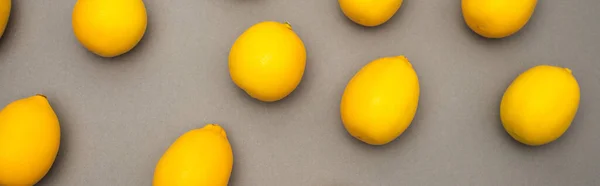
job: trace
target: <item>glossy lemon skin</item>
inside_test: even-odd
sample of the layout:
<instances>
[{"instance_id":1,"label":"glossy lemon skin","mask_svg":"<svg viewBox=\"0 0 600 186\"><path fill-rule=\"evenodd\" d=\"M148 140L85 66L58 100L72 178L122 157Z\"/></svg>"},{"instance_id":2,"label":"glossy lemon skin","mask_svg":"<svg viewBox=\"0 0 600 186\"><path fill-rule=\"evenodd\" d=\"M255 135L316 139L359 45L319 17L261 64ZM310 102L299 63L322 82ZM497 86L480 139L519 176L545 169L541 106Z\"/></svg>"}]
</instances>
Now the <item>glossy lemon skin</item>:
<instances>
[{"instance_id":1,"label":"glossy lemon skin","mask_svg":"<svg viewBox=\"0 0 600 186\"><path fill-rule=\"evenodd\" d=\"M575 116L579 106L580 98L580 88L570 69L553 66L541 65L532 68L519 75L512 83L505 92L500 105L500 112L501 120L506 131L516 140L524 144L534 146L543 145L551 142L557 139L564 134L571 124Z\"/></svg>"},{"instance_id":2,"label":"glossy lemon skin","mask_svg":"<svg viewBox=\"0 0 600 186\"><path fill-rule=\"evenodd\" d=\"M7 105L0 113L0 185L17 186L30 186L35 184L45 176L53 164L59 148L60 142L60 129L59 122L56 115L45 97L39 95L17 100Z\"/></svg>"},{"instance_id":3,"label":"glossy lemon skin","mask_svg":"<svg viewBox=\"0 0 600 186\"><path fill-rule=\"evenodd\" d=\"M196 186L200 185L221 186L227 186L233 165L233 155L231 147L224 129L218 125L214 124L209 124L202 128L189 131L178 138L168 149L159 161L155 170L153 184L155 186Z\"/></svg>"},{"instance_id":4,"label":"glossy lemon skin","mask_svg":"<svg viewBox=\"0 0 600 186\"><path fill-rule=\"evenodd\" d=\"M537 4L537 0L462 0L462 11L464 19L471 30L484 37L491 38L501 38L509 36L517 32L526 25L533 13Z\"/></svg>"},{"instance_id":5,"label":"glossy lemon skin","mask_svg":"<svg viewBox=\"0 0 600 186\"><path fill-rule=\"evenodd\" d=\"M417 109L420 92L418 78L416 73L409 61L403 56L387 57L378 59L371 62L365 66L351 79L346 87L342 97L340 109L342 119L344 126L349 133L356 138L368 144L375 145L382 145L390 142L403 133L411 123L415 115Z\"/></svg>"},{"instance_id":6,"label":"glossy lemon skin","mask_svg":"<svg viewBox=\"0 0 600 186\"><path fill-rule=\"evenodd\" d=\"M386 22L394 16L401 6L404 0L338 0L338 2L342 11L349 19L358 24L365 26L372 27L380 25Z\"/></svg>"},{"instance_id":7,"label":"glossy lemon skin","mask_svg":"<svg viewBox=\"0 0 600 186\"><path fill-rule=\"evenodd\" d=\"M2 38L2 36L5 30L7 24L9 20L11 8L11 0L0 0L0 38Z\"/></svg>"},{"instance_id":8,"label":"glossy lemon skin","mask_svg":"<svg viewBox=\"0 0 600 186\"><path fill-rule=\"evenodd\" d=\"M127 52L134 48L142 38L146 30L147 24L147 15L143 0L78 0L75 5L72 15L72 23L74 34L81 44L90 51L102 57L113 57L118 56Z\"/></svg>"},{"instance_id":9,"label":"glossy lemon skin","mask_svg":"<svg viewBox=\"0 0 600 186\"><path fill-rule=\"evenodd\" d=\"M283 23L267 21L253 25L237 38L232 47L229 54L229 68L230 76L235 84L252 97L262 101L269 102L277 101L282 99L289 95L300 83L303 76L306 64L306 49L301 39L296 35L289 23Z\"/></svg>"}]
</instances>

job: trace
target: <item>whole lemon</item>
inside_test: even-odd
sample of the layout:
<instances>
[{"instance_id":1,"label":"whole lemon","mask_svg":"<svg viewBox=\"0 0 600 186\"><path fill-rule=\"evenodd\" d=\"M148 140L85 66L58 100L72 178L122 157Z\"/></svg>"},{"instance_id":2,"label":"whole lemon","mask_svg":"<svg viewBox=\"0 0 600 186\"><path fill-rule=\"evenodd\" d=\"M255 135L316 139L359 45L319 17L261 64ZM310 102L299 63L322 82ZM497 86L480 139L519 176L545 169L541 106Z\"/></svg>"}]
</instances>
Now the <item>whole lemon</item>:
<instances>
[{"instance_id":1,"label":"whole lemon","mask_svg":"<svg viewBox=\"0 0 600 186\"><path fill-rule=\"evenodd\" d=\"M7 105L0 113L0 185L8 185L31 186L35 184L45 176L53 164L59 148L60 140L60 129L59 122L56 115L45 97L41 95L37 95L31 97L15 101Z\"/></svg>"},{"instance_id":2,"label":"whole lemon","mask_svg":"<svg viewBox=\"0 0 600 186\"><path fill-rule=\"evenodd\" d=\"M508 134L518 141L527 145L536 146L549 143L559 138L569 127L577 112L580 100L580 89L577 81L569 69L553 66L541 65L532 68L519 75L512 83L505 92L500 105L500 114L503 125Z\"/></svg>"},{"instance_id":3,"label":"whole lemon","mask_svg":"<svg viewBox=\"0 0 600 186\"><path fill-rule=\"evenodd\" d=\"M483 37L492 38L501 38L509 36L520 30L528 21L533 13L537 3L537 0L462 0L462 11L464 19L469 27L475 32Z\"/></svg>"},{"instance_id":4,"label":"whole lemon","mask_svg":"<svg viewBox=\"0 0 600 186\"><path fill-rule=\"evenodd\" d=\"M160 159L155 170L153 184L155 186L194 186L198 185L225 186L228 184L232 169L233 163L233 153L225 131L223 128L216 124L209 124L202 128L191 130L178 138L168 149Z\"/></svg>"},{"instance_id":5,"label":"whole lemon","mask_svg":"<svg viewBox=\"0 0 600 186\"><path fill-rule=\"evenodd\" d=\"M1 38L4 32L10 16L11 6L11 0L0 0L0 38Z\"/></svg>"},{"instance_id":6,"label":"whole lemon","mask_svg":"<svg viewBox=\"0 0 600 186\"><path fill-rule=\"evenodd\" d=\"M371 27L380 25L388 21L398 10L401 7L403 0L338 0L341 9L345 16L354 22L361 25Z\"/></svg>"},{"instance_id":7,"label":"whole lemon","mask_svg":"<svg viewBox=\"0 0 600 186\"><path fill-rule=\"evenodd\" d=\"M340 109L341 111L341 118L346 129L352 136L366 143L373 145L382 145L388 143L396 138L405 131L412 121L415 115L417 109L420 92L418 78L416 73L409 61L403 56L386 57L375 60L363 67L350 81L346 87L342 97Z\"/></svg>"},{"instance_id":8,"label":"whole lemon","mask_svg":"<svg viewBox=\"0 0 600 186\"><path fill-rule=\"evenodd\" d=\"M289 23L282 23L266 21L254 25L237 38L232 47L229 54L229 69L230 75L234 83L252 97L265 102L272 102L282 99L291 93L298 85L302 79L306 64L306 49L301 39L295 33Z\"/></svg>"},{"instance_id":9,"label":"whole lemon","mask_svg":"<svg viewBox=\"0 0 600 186\"><path fill-rule=\"evenodd\" d=\"M146 30L147 24L147 16L145 7L142 0L78 0L74 8L72 16L72 24L75 35L82 45L90 51L100 56L107 57L114 57L126 53L135 47L142 38Z\"/></svg>"}]
</instances>

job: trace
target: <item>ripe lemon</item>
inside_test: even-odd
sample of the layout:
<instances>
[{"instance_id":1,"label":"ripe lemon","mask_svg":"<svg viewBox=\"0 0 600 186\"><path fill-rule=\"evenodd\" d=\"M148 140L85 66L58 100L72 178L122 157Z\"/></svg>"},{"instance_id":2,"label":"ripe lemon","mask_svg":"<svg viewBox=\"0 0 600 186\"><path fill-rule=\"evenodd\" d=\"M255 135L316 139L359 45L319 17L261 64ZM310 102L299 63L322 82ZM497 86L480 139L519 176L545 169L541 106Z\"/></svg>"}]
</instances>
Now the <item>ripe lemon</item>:
<instances>
[{"instance_id":1,"label":"ripe lemon","mask_svg":"<svg viewBox=\"0 0 600 186\"><path fill-rule=\"evenodd\" d=\"M45 176L53 164L59 148L60 140L60 129L59 122L56 115L45 97L40 95L36 95L31 97L15 101L7 105L0 113L0 185L6 185L31 186L35 184Z\"/></svg>"},{"instance_id":2,"label":"ripe lemon","mask_svg":"<svg viewBox=\"0 0 600 186\"><path fill-rule=\"evenodd\" d=\"M419 97L419 84L417 75L409 61L403 56L387 57L378 59L371 62L362 68L350 81L346 87L341 100L341 116L344 126L349 133L356 138L366 143L373 145L382 145L388 143L396 138L405 131L412 121L415 115L417 109Z\"/></svg>"},{"instance_id":3,"label":"ripe lemon","mask_svg":"<svg viewBox=\"0 0 600 186\"><path fill-rule=\"evenodd\" d=\"M297 87L301 80L305 69L306 61L306 50L302 41L294 32L290 24L266 21L254 25L237 38L232 47L229 54L229 69L230 75L234 83L252 97L265 102L272 102L282 99L288 95Z\"/></svg>"},{"instance_id":4,"label":"ripe lemon","mask_svg":"<svg viewBox=\"0 0 600 186\"><path fill-rule=\"evenodd\" d=\"M569 127L578 109L580 98L580 89L577 81L569 69L553 66L541 65L532 68L519 75L512 83L505 92L500 105L500 112L501 120L506 131L516 140L527 145L536 146L549 143L559 138Z\"/></svg>"},{"instance_id":5,"label":"ripe lemon","mask_svg":"<svg viewBox=\"0 0 600 186\"><path fill-rule=\"evenodd\" d=\"M401 7L403 0L338 0L341 9L345 16L354 22L361 25L371 27L380 25L388 21L398 10Z\"/></svg>"},{"instance_id":6,"label":"ripe lemon","mask_svg":"<svg viewBox=\"0 0 600 186\"><path fill-rule=\"evenodd\" d=\"M107 57L114 57L126 53L135 47L142 38L145 32L147 25L147 16L145 7L142 0L78 0L74 8L72 16L72 24L75 35L82 45L90 51L100 56Z\"/></svg>"},{"instance_id":7,"label":"ripe lemon","mask_svg":"<svg viewBox=\"0 0 600 186\"><path fill-rule=\"evenodd\" d=\"M228 184L233 164L233 155L231 147L224 129L218 125L214 124L209 124L202 128L189 131L178 138L168 149L159 161L155 170L153 184L155 186L194 186L198 185L225 186Z\"/></svg>"},{"instance_id":8,"label":"ripe lemon","mask_svg":"<svg viewBox=\"0 0 600 186\"><path fill-rule=\"evenodd\" d=\"M11 6L11 0L0 0L0 38L1 38L4 32L10 16Z\"/></svg>"},{"instance_id":9,"label":"ripe lemon","mask_svg":"<svg viewBox=\"0 0 600 186\"><path fill-rule=\"evenodd\" d=\"M462 0L462 10L463 16L468 26L475 32L483 37L492 38L501 38L509 36L520 30L528 21L533 13L537 3L537 0Z\"/></svg>"}]
</instances>

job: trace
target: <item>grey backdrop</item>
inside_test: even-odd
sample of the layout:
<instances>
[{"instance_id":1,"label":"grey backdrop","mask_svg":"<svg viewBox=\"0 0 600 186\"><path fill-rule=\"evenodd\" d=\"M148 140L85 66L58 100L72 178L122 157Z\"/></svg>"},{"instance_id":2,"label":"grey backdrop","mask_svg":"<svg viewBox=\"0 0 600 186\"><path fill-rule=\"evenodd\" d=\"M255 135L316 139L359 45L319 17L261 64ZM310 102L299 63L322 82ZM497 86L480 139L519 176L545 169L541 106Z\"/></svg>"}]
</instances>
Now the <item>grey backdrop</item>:
<instances>
[{"instance_id":1,"label":"grey backdrop","mask_svg":"<svg viewBox=\"0 0 600 186\"><path fill-rule=\"evenodd\" d=\"M234 167L230 185L312 185L335 186L390 185L600 185L600 62L600 13L598 0L544 0L540 2L529 24L517 34L507 39L489 40L477 36L466 27L461 17L460 0L407 0L393 19L378 28L364 28L349 21L341 12L336 0L145 0L149 21L147 33L141 43L130 53L113 59L103 59L88 52L79 45L72 32L70 16L75 0L13 0L14 6L8 29L0 42L0 105L38 93L46 94L60 119L62 130L61 147L54 166L39 185L114 185L118 186L151 185L155 164L170 144L182 133L209 123L219 123L227 130L234 152ZM339 104L344 87L356 71L373 59L393 55L407 55L419 75L422 94L417 114L410 128L394 142L380 147L369 146L354 139L345 132L339 117ZM573 125L561 139L544 147L533 148L516 143L504 131L499 120L499 103L504 90L519 73L537 64L561 65L572 69L581 86L581 105ZM308 58L304 79L296 91L283 101L269 104L256 101L247 96L232 83L228 75L227 58L230 47L238 35L251 25L264 20L289 21L307 46Z\"/></svg>"}]
</instances>

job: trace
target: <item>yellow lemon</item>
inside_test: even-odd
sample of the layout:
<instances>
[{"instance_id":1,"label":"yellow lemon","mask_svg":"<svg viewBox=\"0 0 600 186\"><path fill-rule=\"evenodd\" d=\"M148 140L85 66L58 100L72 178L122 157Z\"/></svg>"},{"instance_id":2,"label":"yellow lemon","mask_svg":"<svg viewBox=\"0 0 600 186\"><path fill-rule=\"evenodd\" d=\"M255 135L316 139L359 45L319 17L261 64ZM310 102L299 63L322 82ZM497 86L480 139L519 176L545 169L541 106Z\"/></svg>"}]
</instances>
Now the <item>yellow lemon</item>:
<instances>
[{"instance_id":1,"label":"yellow lemon","mask_svg":"<svg viewBox=\"0 0 600 186\"><path fill-rule=\"evenodd\" d=\"M155 186L195 186L199 185L224 186L228 184L233 164L233 155L231 147L224 129L218 125L214 124L209 124L202 128L193 130L182 135L172 144L161 158L158 163L155 170L153 184Z\"/></svg>"},{"instance_id":2,"label":"yellow lemon","mask_svg":"<svg viewBox=\"0 0 600 186\"><path fill-rule=\"evenodd\" d=\"M15 101L7 105L0 113L0 185L15 186L31 186L35 184L44 177L51 167L58 152L60 141L60 129L59 122L56 115L45 97L41 95L37 95L31 97Z\"/></svg>"},{"instance_id":3,"label":"yellow lemon","mask_svg":"<svg viewBox=\"0 0 600 186\"><path fill-rule=\"evenodd\" d=\"M4 32L10 16L11 6L11 0L0 0L0 38L1 38Z\"/></svg>"},{"instance_id":4,"label":"yellow lemon","mask_svg":"<svg viewBox=\"0 0 600 186\"><path fill-rule=\"evenodd\" d=\"M143 37L147 26L147 16L145 7L142 0L78 0L74 8L72 16L72 24L75 35L82 45L95 54L105 57L114 57L126 53L135 47Z\"/></svg>"},{"instance_id":5,"label":"yellow lemon","mask_svg":"<svg viewBox=\"0 0 600 186\"><path fill-rule=\"evenodd\" d=\"M520 30L528 21L533 13L537 3L537 0L462 0L462 11L464 19L469 27L475 32L480 35L489 38L501 38L509 36Z\"/></svg>"},{"instance_id":6,"label":"yellow lemon","mask_svg":"<svg viewBox=\"0 0 600 186\"><path fill-rule=\"evenodd\" d=\"M403 0L338 0L340 7L342 11L349 19L358 24L371 27L380 25L388 21L398 10L401 7Z\"/></svg>"},{"instance_id":7,"label":"yellow lemon","mask_svg":"<svg viewBox=\"0 0 600 186\"><path fill-rule=\"evenodd\" d=\"M516 140L527 145L536 146L549 143L559 138L569 127L577 112L580 99L580 89L577 81L572 74L570 69L553 66L541 65L532 68L519 75L512 83L505 92L500 105L500 112L501 120L506 131Z\"/></svg>"},{"instance_id":8,"label":"yellow lemon","mask_svg":"<svg viewBox=\"0 0 600 186\"><path fill-rule=\"evenodd\" d=\"M301 39L297 36L288 23L281 23L268 21L255 24L238 37L231 49L229 55L229 69L230 75L234 83L252 97L262 101L271 102L282 99L288 95L297 87L301 80L306 66L306 49Z\"/></svg>"},{"instance_id":9,"label":"yellow lemon","mask_svg":"<svg viewBox=\"0 0 600 186\"><path fill-rule=\"evenodd\" d=\"M345 128L354 137L366 143L373 145L382 145L388 143L396 138L404 132L413 120L417 109L420 92L418 78L416 73L409 61L403 56L387 57L378 59L371 62L358 71L352 79L348 83L343 94L340 107L342 120Z\"/></svg>"}]
</instances>

